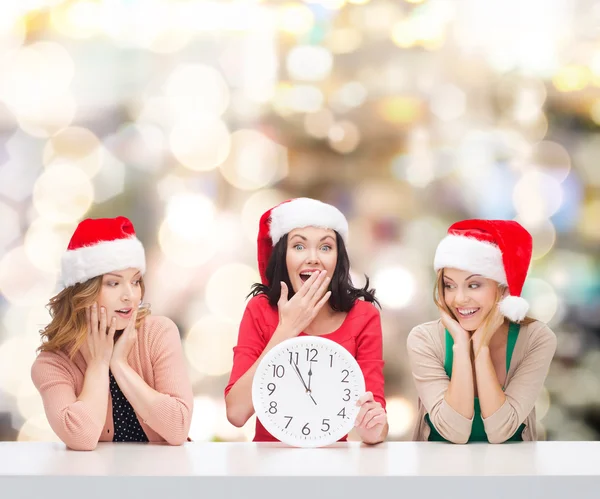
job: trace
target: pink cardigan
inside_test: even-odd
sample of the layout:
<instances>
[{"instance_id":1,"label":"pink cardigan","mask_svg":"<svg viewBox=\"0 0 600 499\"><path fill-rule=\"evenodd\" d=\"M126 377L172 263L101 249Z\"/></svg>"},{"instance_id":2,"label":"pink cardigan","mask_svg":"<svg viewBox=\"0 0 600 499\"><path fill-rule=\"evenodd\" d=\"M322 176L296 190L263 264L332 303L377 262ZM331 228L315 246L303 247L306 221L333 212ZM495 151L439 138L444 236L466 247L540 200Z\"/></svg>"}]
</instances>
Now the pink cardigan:
<instances>
[{"instance_id":1,"label":"pink cardigan","mask_svg":"<svg viewBox=\"0 0 600 499\"><path fill-rule=\"evenodd\" d=\"M192 418L193 394L184 359L178 328L169 318L157 316L148 316L139 330L137 339L128 357L128 363L149 386L163 395L147 420L140 423L150 442L167 442L172 445L179 445L186 441ZM35 361L31 369L32 380L42 397L46 415L53 430L68 447L77 450L93 450L99 441L112 441L114 434L111 394L107 390L108 406L105 420L100 421L91 414L85 402L76 400L83 388L86 361L78 351L72 362L63 352L41 352Z\"/></svg>"}]
</instances>

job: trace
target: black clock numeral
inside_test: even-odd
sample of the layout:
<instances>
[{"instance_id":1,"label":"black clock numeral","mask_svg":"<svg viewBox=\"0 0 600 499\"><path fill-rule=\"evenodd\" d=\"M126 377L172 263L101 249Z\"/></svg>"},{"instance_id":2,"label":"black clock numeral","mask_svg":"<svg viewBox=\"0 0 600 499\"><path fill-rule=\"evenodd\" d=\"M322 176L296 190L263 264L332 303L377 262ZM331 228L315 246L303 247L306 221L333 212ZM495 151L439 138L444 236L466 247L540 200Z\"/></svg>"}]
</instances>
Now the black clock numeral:
<instances>
[{"instance_id":1,"label":"black clock numeral","mask_svg":"<svg viewBox=\"0 0 600 499\"><path fill-rule=\"evenodd\" d=\"M307 348L306 351L307 357L307 361L312 362L318 362L317 357L318 353L317 349L314 348L310 349Z\"/></svg>"},{"instance_id":2,"label":"black clock numeral","mask_svg":"<svg viewBox=\"0 0 600 499\"><path fill-rule=\"evenodd\" d=\"M302 429L302 434L305 435L309 435L311 432L310 428L308 427L308 423L306 423Z\"/></svg>"},{"instance_id":3,"label":"black clock numeral","mask_svg":"<svg viewBox=\"0 0 600 499\"><path fill-rule=\"evenodd\" d=\"M283 417L289 419L285 427L285 429L287 429L291 422L293 418L292 416L285 416Z\"/></svg>"},{"instance_id":4,"label":"black clock numeral","mask_svg":"<svg viewBox=\"0 0 600 499\"><path fill-rule=\"evenodd\" d=\"M347 379L350 373L348 370L344 369L343 371L342 369L342 374L345 373L345 375L341 381L343 383L349 383L349 381Z\"/></svg>"},{"instance_id":5,"label":"black clock numeral","mask_svg":"<svg viewBox=\"0 0 600 499\"><path fill-rule=\"evenodd\" d=\"M323 419L322 424L321 432L326 432L330 430L329 419Z\"/></svg>"},{"instance_id":6,"label":"black clock numeral","mask_svg":"<svg viewBox=\"0 0 600 499\"><path fill-rule=\"evenodd\" d=\"M285 369L283 365L273 365L273 377L283 378L281 377L283 377L285 373Z\"/></svg>"},{"instance_id":7,"label":"black clock numeral","mask_svg":"<svg viewBox=\"0 0 600 499\"><path fill-rule=\"evenodd\" d=\"M299 352L289 352L290 356L290 362L291 364L295 364L297 365L299 361ZM294 360L294 354L295 356L295 363Z\"/></svg>"},{"instance_id":8,"label":"black clock numeral","mask_svg":"<svg viewBox=\"0 0 600 499\"><path fill-rule=\"evenodd\" d=\"M276 414L277 412L277 403L276 401L272 401L270 402L269 413L272 414Z\"/></svg>"},{"instance_id":9,"label":"black clock numeral","mask_svg":"<svg viewBox=\"0 0 600 499\"><path fill-rule=\"evenodd\" d=\"M338 413L337 415L344 418L346 417L345 408L342 408Z\"/></svg>"},{"instance_id":10,"label":"black clock numeral","mask_svg":"<svg viewBox=\"0 0 600 499\"><path fill-rule=\"evenodd\" d=\"M273 394L276 389L276 385L274 383L269 383L267 386L268 391L269 389L269 396Z\"/></svg>"},{"instance_id":11,"label":"black clock numeral","mask_svg":"<svg viewBox=\"0 0 600 499\"><path fill-rule=\"evenodd\" d=\"M332 354L328 355L330 356L330 367L333 367L333 356Z\"/></svg>"},{"instance_id":12,"label":"black clock numeral","mask_svg":"<svg viewBox=\"0 0 600 499\"><path fill-rule=\"evenodd\" d=\"M350 400L350 396L351 390L349 389L344 389L345 395L343 398L343 401L347 401L346 402Z\"/></svg>"}]
</instances>

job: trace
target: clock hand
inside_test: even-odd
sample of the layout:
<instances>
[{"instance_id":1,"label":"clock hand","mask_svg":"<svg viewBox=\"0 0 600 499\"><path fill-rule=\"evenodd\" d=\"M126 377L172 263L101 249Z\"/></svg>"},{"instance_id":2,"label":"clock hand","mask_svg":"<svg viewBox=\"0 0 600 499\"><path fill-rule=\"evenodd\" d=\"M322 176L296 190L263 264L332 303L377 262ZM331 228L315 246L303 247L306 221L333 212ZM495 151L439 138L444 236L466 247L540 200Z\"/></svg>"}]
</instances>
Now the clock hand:
<instances>
[{"instance_id":1,"label":"clock hand","mask_svg":"<svg viewBox=\"0 0 600 499\"><path fill-rule=\"evenodd\" d=\"M317 404L311 393L304 380L297 365L297 364L290 362L294 368L295 373L296 372L302 383L305 388L306 392L310 397L315 405L317 405Z\"/></svg>"},{"instance_id":2,"label":"clock hand","mask_svg":"<svg viewBox=\"0 0 600 499\"><path fill-rule=\"evenodd\" d=\"M306 391L308 392L308 388L301 374L297 365L291 361L290 360L290 364L294 367L294 370L300 379Z\"/></svg>"},{"instance_id":3,"label":"clock hand","mask_svg":"<svg viewBox=\"0 0 600 499\"><path fill-rule=\"evenodd\" d=\"M310 362L308 376L308 388L309 394L311 391L311 386L312 368L312 362Z\"/></svg>"}]
</instances>

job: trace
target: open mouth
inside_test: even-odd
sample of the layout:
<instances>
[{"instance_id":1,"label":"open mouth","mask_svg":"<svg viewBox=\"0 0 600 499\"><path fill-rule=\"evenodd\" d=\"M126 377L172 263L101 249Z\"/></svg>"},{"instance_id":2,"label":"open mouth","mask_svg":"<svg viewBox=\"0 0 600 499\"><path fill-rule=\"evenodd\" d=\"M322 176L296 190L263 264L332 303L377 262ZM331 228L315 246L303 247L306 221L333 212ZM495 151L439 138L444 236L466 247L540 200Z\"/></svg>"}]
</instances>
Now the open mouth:
<instances>
[{"instance_id":1,"label":"open mouth","mask_svg":"<svg viewBox=\"0 0 600 499\"><path fill-rule=\"evenodd\" d=\"M480 309L481 308L459 308L461 309L456 309L458 316L464 319L468 319L474 316Z\"/></svg>"},{"instance_id":2,"label":"open mouth","mask_svg":"<svg viewBox=\"0 0 600 499\"><path fill-rule=\"evenodd\" d=\"M131 317L133 309L131 308L124 308L115 311L117 315L123 318L127 318Z\"/></svg>"},{"instance_id":3,"label":"open mouth","mask_svg":"<svg viewBox=\"0 0 600 499\"><path fill-rule=\"evenodd\" d=\"M303 271L300 273L300 277L303 282L305 282L310 278L313 273L317 273L320 271L318 270L309 270L307 271Z\"/></svg>"}]
</instances>

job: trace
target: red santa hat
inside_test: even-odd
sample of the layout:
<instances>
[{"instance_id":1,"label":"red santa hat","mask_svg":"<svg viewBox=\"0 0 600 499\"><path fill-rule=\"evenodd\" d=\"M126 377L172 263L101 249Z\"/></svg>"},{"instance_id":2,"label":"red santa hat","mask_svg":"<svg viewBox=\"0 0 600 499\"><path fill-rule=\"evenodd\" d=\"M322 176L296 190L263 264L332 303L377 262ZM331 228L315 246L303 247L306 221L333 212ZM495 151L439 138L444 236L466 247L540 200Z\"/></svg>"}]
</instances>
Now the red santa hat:
<instances>
[{"instance_id":1,"label":"red santa hat","mask_svg":"<svg viewBox=\"0 0 600 499\"><path fill-rule=\"evenodd\" d=\"M445 268L454 268L475 273L494 280L508 287L509 293L499 304L501 311L505 317L515 322L521 321L526 315L530 305L520 296L526 278L532 255L532 235L516 221L498 220L465 220L453 224L448 230L448 234L439 244L435 254L434 267L436 271Z\"/></svg>"},{"instance_id":2,"label":"red santa hat","mask_svg":"<svg viewBox=\"0 0 600 499\"><path fill-rule=\"evenodd\" d=\"M266 276L266 270L273 248L282 237L294 229L311 226L335 230L346 243L348 236L348 224L344 215L335 207L317 200L308 198L296 198L284 202L265 212L260 219L257 244L258 250L258 265L262 283L268 285L268 280Z\"/></svg>"},{"instance_id":3,"label":"red santa hat","mask_svg":"<svg viewBox=\"0 0 600 499\"><path fill-rule=\"evenodd\" d=\"M120 216L115 218L93 219L86 219L79 223L69 243L67 250L62 257L61 265L62 273L61 277L64 287L84 282L92 278L109 272L132 268L139 269L143 274L145 270L145 253L141 242L137 239L133 225L130 220L125 217Z\"/></svg>"}]
</instances>

